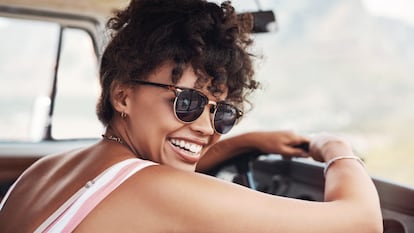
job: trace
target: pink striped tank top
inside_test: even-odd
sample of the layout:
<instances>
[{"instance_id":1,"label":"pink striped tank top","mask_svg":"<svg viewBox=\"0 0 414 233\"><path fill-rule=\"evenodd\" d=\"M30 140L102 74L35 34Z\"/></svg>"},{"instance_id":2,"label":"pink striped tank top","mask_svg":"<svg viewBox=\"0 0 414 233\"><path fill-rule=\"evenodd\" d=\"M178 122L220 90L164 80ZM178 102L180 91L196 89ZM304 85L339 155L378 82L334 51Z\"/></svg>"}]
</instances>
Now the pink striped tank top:
<instances>
[{"instance_id":1,"label":"pink striped tank top","mask_svg":"<svg viewBox=\"0 0 414 233\"><path fill-rule=\"evenodd\" d=\"M151 165L157 165L153 162L134 158L125 160L114 165L107 169L94 179L90 181L70 198L48 218L35 230L35 233L54 232L72 232L91 211L107 196L120 185L131 176L140 170Z\"/></svg>"}]
</instances>

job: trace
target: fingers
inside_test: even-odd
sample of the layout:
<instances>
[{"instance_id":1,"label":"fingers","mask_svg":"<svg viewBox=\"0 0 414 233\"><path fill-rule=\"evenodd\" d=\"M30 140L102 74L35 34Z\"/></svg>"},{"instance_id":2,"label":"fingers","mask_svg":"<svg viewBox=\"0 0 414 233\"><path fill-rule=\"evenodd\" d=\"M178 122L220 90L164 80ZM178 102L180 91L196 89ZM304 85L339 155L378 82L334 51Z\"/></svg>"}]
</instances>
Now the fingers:
<instances>
[{"instance_id":1,"label":"fingers","mask_svg":"<svg viewBox=\"0 0 414 233\"><path fill-rule=\"evenodd\" d=\"M290 131L280 131L279 134L284 136L280 138L280 144L281 144L279 153L285 156L306 157L310 156L308 155L309 145L310 139L304 136L294 133L296 132Z\"/></svg>"},{"instance_id":2,"label":"fingers","mask_svg":"<svg viewBox=\"0 0 414 233\"><path fill-rule=\"evenodd\" d=\"M255 134L256 146L258 146L258 149L266 153L280 154L285 156L306 157L308 156L307 151L308 151L310 139L307 137L297 134L292 131L272 131L270 132L259 132Z\"/></svg>"},{"instance_id":3,"label":"fingers","mask_svg":"<svg viewBox=\"0 0 414 233\"><path fill-rule=\"evenodd\" d=\"M309 142L305 142L295 145L292 146L295 148L296 148L300 149L305 152L309 152Z\"/></svg>"},{"instance_id":4,"label":"fingers","mask_svg":"<svg viewBox=\"0 0 414 233\"><path fill-rule=\"evenodd\" d=\"M293 144L287 144L283 147L283 151L282 155L286 155L298 157L309 157L309 141L306 139L302 140L297 142L299 143Z\"/></svg>"},{"instance_id":5,"label":"fingers","mask_svg":"<svg viewBox=\"0 0 414 233\"><path fill-rule=\"evenodd\" d=\"M298 157L309 157L309 154L304 150L303 149L289 146L286 146L280 154L285 156Z\"/></svg>"},{"instance_id":6,"label":"fingers","mask_svg":"<svg viewBox=\"0 0 414 233\"><path fill-rule=\"evenodd\" d=\"M278 153L285 156L298 157L307 157L311 156L314 160L324 162L338 156L353 155L352 148L348 142L342 138L338 136L326 133L315 134L308 138L308 137L296 134L292 131L277 131L269 134L267 138L272 138L269 141L263 140L268 142L265 147L269 153Z\"/></svg>"}]
</instances>

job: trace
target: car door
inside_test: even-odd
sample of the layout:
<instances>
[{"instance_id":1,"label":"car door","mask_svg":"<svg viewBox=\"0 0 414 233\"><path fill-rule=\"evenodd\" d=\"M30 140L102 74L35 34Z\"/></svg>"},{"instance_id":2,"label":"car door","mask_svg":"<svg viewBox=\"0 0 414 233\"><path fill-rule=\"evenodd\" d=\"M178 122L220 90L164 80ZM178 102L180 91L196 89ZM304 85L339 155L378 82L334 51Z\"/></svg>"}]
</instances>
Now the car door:
<instances>
[{"instance_id":1,"label":"car door","mask_svg":"<svg viewBox=\"0 0 414 233\"><path fill-rule=\"evenodd\" d=\"M99 91L99 85L97 77L98 57L103 42L101 34L102 23L95 18L88 16L4 5L0 5L0 33L1 37L0 50L0 106L0 197L3 196L10 184L30 165L44 155L87 145L96 141L102 131L102 127L96 118L94 110Z\"/></svg>"}]
</instances>

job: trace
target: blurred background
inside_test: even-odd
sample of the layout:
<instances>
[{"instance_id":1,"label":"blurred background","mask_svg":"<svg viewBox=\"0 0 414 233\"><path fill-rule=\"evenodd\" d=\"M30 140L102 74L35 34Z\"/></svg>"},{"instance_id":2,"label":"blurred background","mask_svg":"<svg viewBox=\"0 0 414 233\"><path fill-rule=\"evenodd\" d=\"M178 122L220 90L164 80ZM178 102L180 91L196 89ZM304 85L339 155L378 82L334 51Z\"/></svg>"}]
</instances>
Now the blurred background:
<instances>
[{"instance_id":1,"label":"blurred background","mask_svg":"<svg viewBox=\"0 0 414 233\"><path fill-rule=\"evenodd\" d=\"M233 0L234 4L239 11L274 10L278 22L268 27L272 32L253 35L255 42L252 52L258 56L256 63L258 80L262 83L262 88L252 96L253 108L229 136L252 130L292 130L309 135L316 132L327 131L343 135L351 141L357 151L366 161L368 170L372 175L414 187L414 141L412 135L414 131L414 16L414 2L410 0L268 0ZM76 49L82 40L80 35L74 33L77 43L68 46L70 70L65 86L70 87L68 92L77 97L76 101L64 102L60 120L62 126L55 128L54 137L60 139L79 137L98 137L102 129L94 114L94 105L99 89L96 84L96 70L85 70L86 56L83 62L75 66L76 56L93 48L87 44L79 50ZM129 1L123 0L0 0L0 4L20 5L93 15L103 22L107 19L113 9L126 6ZM18 119L22 122L19 114L13 115L7 120L5 116L10 113L10 105L0 108L0 140L9 139L13 134L13 140L32 140L25 127L14 127L13 119ZM85 111L88 116L86 122L71 115L74 111L67 109L80 102L89 103L88 107L78 111ZM0 104L15 91L4 85L6 76L0 74ZM94 78L90 82L90 89L80 88L73 80L85 81L82 75ZM50 44L46 42L36 56L46 51ZM0 25L0 32L2 36L11 31ZM6 69L0 54L0 72ZM73 128L74 119L80 123L79 127ZM34 33L32 41L38 40L39 34ZM14 80L16 84L21 86L21 80ZM27 85L28 92L34 85ZM40 57L32 60L41 61ZM83 129L81 136L78 129ZM90 62L96 65L97 61Z\"/></svg>"},{"instance_id":2,"label":"blurred background","mask_svg":"<svg viewBox=\"0 0 414 233\"><path fill-rule=\"evenodd\" d=\"M117 8L126 6L129 1L127 0L69 0L71 1L63 0L0 0L0 3L13 5L34 7L44 9L56 9L64 11L68 11L79 12L83 13L94 14L100 17L110 14L112 10Z\"/></svg>"}]
</instances>

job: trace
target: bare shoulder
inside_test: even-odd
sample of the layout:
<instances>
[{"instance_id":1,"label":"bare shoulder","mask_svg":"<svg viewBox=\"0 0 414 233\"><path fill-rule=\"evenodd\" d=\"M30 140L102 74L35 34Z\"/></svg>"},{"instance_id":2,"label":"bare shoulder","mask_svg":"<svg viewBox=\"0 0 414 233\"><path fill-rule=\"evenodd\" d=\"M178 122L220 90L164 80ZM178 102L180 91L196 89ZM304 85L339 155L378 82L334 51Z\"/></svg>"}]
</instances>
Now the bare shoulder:
<instances>
[{"instance_id":1,"label":"bare shoulder","mask_svg":"<svg viewBox=\"0 0 414 233\"><path fill-rule=\"evenodd\" d=\"M98 206L94 209L79 227L78 232L90 232L92 226L97 228L93 229L102 233L102 229L109 232L126 232L140 229L144 232L164 232L168 229L174 229L178 232L204 232L214 221L220 229L235 229L236 222L222 221L232 216L241 220L250 216L254 211L248 213L245 208L251 208L258 205L256 201L265 201L270 199L269 195L262 194L237 185L198 173L182 171L162 165L146 167L130 178L124 183ZM114 220L108 223L107 219Z\"/></svg>"},{"instance_id":2,"label":"bare shoulder","mask_svg":"<svg viewBox=\"0 0 414 233\"><path fill-rule=\"evenodd\" d=\"M23 173L16 182L1 212L0 224L2 229L5 232L15 232L19 231L24 232L29 232L33 230L48 213L52 212L56 202L63 196L61 192L59 196L53 196L49 194L57 191L54 185L60 177L53 174L56 169L64 164L68 154L73 152L46 156L38 160L26 170Z\"/></svg>"},{"instance_id":3,"label":"bare shoulder","mask_svg":"<svg viewBox=\"0 0 414 233\"><path fill-rule=\"evenodd\" d=\"M17 232L11 229L18 229L22 232L30 232L49 216L62 204L89 181L93 179L108 167L117 161L109 156L105 159L97 159L102 153L94 147L88 147L46 156L37 161L25 171L19 179L1 211L0 224L3 219L11 220L5 225L12 230L5 232Z\"/></svg>"},{"instance_id":4,"label":"bare shoulder","mask_svg":"<svg viewBox=\"0 0 414 233\"><path fill-rule=\"evenodd\" d=\"M335 229L340 222L343 208L331 208L342 204L328 203L324 204L316 202L298 200L274 196L256 191L231 183L201 174L177 170L163 165L156 165L147 167L138 172L127 180L98 205L77 228L75 232L136 232L138 228L140 232L206 232L210 233L221 232L237 232L241 233L256 232L264 233L269 232L305 232L310 225L315 228L317 232L328 229ZM299 218L303 224L296 224ZM315 213L319 214L315 220Z\"/></svg>"}]
</instances>

